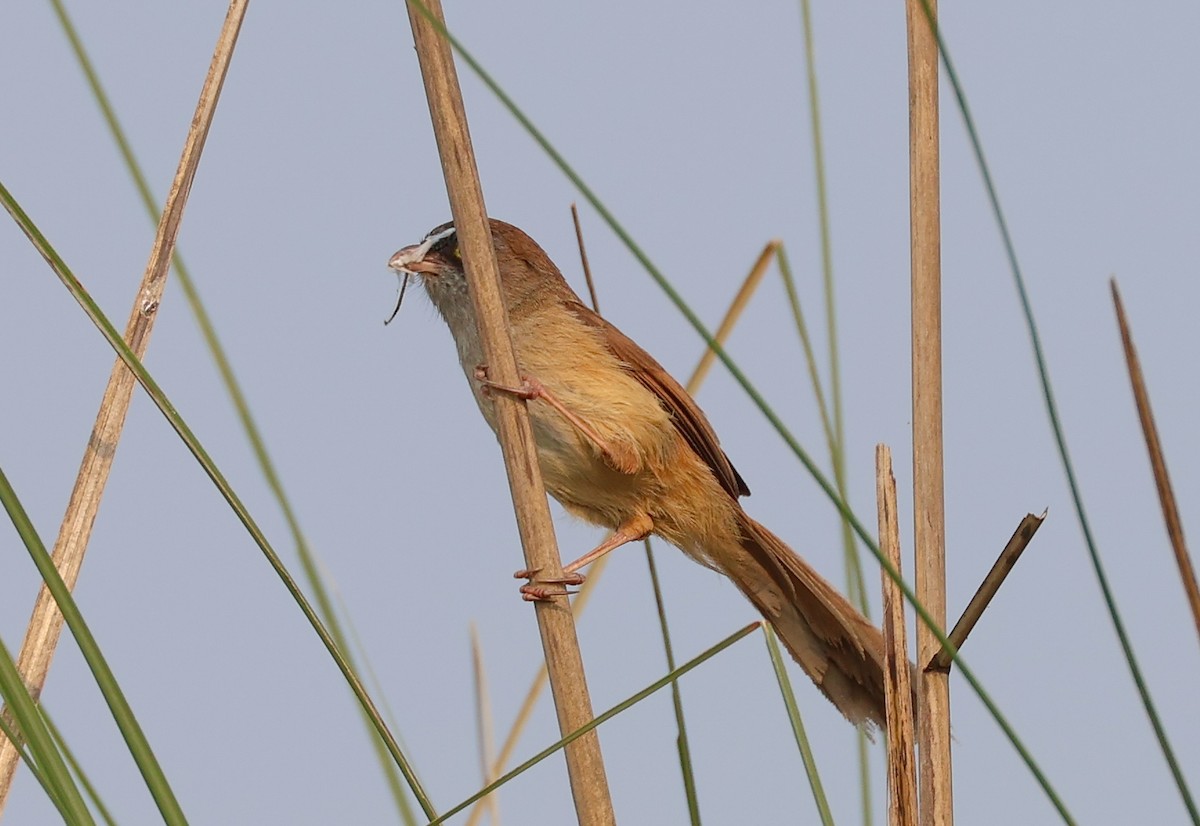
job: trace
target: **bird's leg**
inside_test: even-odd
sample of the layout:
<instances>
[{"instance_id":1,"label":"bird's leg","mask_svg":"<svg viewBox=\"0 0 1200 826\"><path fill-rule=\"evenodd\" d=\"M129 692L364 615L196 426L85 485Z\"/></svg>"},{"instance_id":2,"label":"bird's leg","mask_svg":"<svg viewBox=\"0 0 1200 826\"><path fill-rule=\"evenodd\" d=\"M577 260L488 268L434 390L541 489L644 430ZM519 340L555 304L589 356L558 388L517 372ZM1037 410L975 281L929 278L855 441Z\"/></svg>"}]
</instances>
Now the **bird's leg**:
<instances>
[{"instance_id":1,"label":"bird's leg","mask_svg":"<svg viewBox=\"0 0 1200 826\"><path fill-rule=\"evenodd\" d=\"M608 466L617 471L629 475L636 473L641 469L641 462L635 451L627 445L613 443L603 438L584 420L568 408L535 377L528 375L521 375L522 384L516 388L502 385L488 379L487 365L478 365L474 373L476 380L480 382L484 395L489 395L493 391L505 392L525 400L542 400L564 417L600 454Z\"/></svg>"},{"instance_id":2,"label":"bird's leg","mask_svg":"<svg viewBox=\"0 0 1200 826\"><path fill-rule=\"evenodd\" d=\"M556 595L544 586L548 584L579 585L586 581L584 576L577 571L622 545L644 539L653 531L653 522L650 516L644 513L640 513L623 522L614 532L595 548L578 559L563 567L563 574L562 578L546 579L535 579L539 570L523 570L515 572L514 577L520 579L530 579L529 583L519 589L525 601L536 601L548 599Z\"/></svg>"}]
</instances>

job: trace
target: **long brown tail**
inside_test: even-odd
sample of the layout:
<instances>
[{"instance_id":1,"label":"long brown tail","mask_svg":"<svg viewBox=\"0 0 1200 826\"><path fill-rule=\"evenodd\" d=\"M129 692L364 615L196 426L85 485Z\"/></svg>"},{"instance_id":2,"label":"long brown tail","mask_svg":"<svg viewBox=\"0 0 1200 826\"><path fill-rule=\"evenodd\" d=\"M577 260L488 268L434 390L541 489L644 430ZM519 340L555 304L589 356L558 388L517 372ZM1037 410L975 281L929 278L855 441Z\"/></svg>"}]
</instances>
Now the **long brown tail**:
<instances>
[{"instance_id":1,"label":"long brown tail","mask_svg":"<svg viewBox=\"0 0 1200 826\"><path fill-rule=\"evenodd\" d=\"M882 634L854 606L776 536L739 509L740 554L721 553L722 570L772 625L792 655L825 696L855 725L885 725L884 644Z\"/></svg>"}]
</instances>

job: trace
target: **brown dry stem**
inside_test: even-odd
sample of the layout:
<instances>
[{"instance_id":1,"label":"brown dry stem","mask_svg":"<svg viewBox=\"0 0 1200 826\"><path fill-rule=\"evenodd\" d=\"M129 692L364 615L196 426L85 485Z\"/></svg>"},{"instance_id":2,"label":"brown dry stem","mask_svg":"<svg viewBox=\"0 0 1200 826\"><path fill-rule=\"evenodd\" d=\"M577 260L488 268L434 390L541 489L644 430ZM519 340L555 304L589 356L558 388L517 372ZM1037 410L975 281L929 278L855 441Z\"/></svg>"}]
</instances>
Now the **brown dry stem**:
<instances>
[{"instance_id":1,"label":"brown dry stem","mask_svg":"<svg viewBox=\"0 0 1200 826\"><path fill-rule=\"evenodd\" d=\"M1133 393L1148 452L1167 531L1197 629L1200 635L1200 589L1186 544L1182 524L1152 410L1144 377L1133 341L1115 278L1110 283Z\"/></svg>"},{"instance_id":2,"label":"brown dry stem","mask_svg":"<svg viewBox=\"0 0 1200 826\"><path fill-rule=\"evenodd\" d=\"M952 664L951 651L960 651L970 633L1031 540L1046 518L1046 512L1038 516L1027 514L1017 528L948 636L950 647L943 645L925 667L925 671L948 671Z\"/></svg>"},{"instance_id":3,"label":"brown dry stem","mask_svg":"<svg viewBox=\"0 0 1200 826\"><path fill-rule=\"evenodd\" d=\"M909 76L910 126L910 191L912 307L913 481L916 596L940 629L946 625L944 484L942 418L941 309L938 84L938 47L932 28L936 23L936 0L906 0ZM948 674L924 671L919 681L919 719L921 823L925 826L953 826L949 692ZM936 634L922 622L917 629L918 662L929 661L942 646Z\"/></svg>"},{"instance_id":4,"label":"brown dry stem","mask_svg":"<svg viewBox=\"0 0 1200 826\"><path fill-rule=\"evenodd\" d=\"M451 48L445 34L444 18L439 0L412 1L407 7L460 247L488 367L494 381L511 387L520 383L499 283L498 269ZM505 463L527 570L541 570L548 581L561 577L561 565L525 402L501 393L496 400L499 439ZM593 714L569 601L563 588L561 596L534 604L560 730L565 737L593 720ZM616 823L597 733L593 730L570 743L564 750L578 823L596 826Z\"/></svg>"}]
</instances>

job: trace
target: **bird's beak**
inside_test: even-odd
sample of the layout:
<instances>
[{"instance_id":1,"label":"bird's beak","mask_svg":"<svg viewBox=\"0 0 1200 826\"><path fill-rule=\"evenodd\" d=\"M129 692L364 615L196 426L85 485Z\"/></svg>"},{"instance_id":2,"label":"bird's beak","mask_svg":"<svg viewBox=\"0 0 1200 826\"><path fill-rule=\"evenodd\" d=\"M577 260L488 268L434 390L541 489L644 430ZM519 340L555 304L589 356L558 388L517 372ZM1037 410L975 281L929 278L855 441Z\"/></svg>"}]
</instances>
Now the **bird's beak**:
<instances>
[{"instance_id":1,"label":"bird's beak","mask_svg":"<svg viewBox=\"0 0 1200 826\"><path fill-rule=\"evenodd\" d=\"M426 241L419 244L407 246L398 251L389 259L388 266L399 273L407 272L416 274L421 273L434 273L438 270L433 262L424 260L430 246L430 242Z\"/></svg>"}]
</instances>

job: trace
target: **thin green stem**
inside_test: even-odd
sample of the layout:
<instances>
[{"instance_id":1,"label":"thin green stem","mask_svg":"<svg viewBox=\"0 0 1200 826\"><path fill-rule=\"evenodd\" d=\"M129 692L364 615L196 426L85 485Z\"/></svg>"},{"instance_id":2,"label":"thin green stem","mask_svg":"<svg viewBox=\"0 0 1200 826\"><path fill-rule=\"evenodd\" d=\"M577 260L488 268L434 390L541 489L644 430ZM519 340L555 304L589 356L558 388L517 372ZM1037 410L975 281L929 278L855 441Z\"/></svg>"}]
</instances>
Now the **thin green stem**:
<instances>
[{"instance_id":1,"label":"thin green stem","mask_svg":"<svg viewBox=\"0 0 1200 826\"><path fill-rule=\"evenodd\" d=\"M814 350L785 245L781 243L777 249L776 257L795 324L801 343L827 445L832 453L836 446L836 438L834 430L816 362Z\"/></svg>"},{"instance_id":2,"label":"thin green stem","mask_svg":"<svg viewBox=\"0 0 1200 826\"><path fill-rule=\"evenodd\" d=\"M671 686L672 702L678 730L677 741L677 748L689 815L689 822L696 826L701 823L699 807L680 689L677 681L672 681ZM668 671L673 673L676 667L661 585L650 538L646 538L644 542L647 562L666 656Z\"/></svg>"},{"instance_id":3,"label":"thin green stem","mask_svg":"<svg viewBox=\"0 0 1200 826\"><path fill-rule=\"evenodd\" d=\"M839 495L848 500L845 455L844 418L837 325L835 280L833 274L831 236L818 85L816 74L810 0L801 0L805 58L820 234L821 260L830 368L830 382L833 407L833 433L829 445L835 482ZM848 596L869 619L870 609L859 551L849 524L843 519L841 525ZM865 733L861 729L858 733L859 783L864 826L872 826L873 810L870 780L869 752Z\"/></svg>"},{"instance_id":4,"label":"thin green stem","mask_svg":"<svg viewBox=\"0 0 1200 826\"><path fill-rule=\"evenodd\" d=\"M73 774L78 780L88 798L105 823L109 826L116 826L116 821L101 799L97 790L89 779L59 730L47 713L45 707L39 705L39 711L46 726L64 757Z\"/></svg>"},{"instance_id":5,"label":"thin green stem","mask_svg":"<svg viewBox=\"0 0 1200 826\"><path fill-rule=\"evenodd\" d=\"M24 736L17 723L13 723L10 717L19 719L13 708L12 696L21 691L28 697L28 691L20 678L18 670L2 641L0 641L0 659L6 659L13 664L11 670L4 664L0 662L0 697L9 708L7 714L0 714L0 733L14 744L19 756L66 823L71 821L58 784L69 778L65 775L59 775L55 772L54 780L46 776L39 763L30 752L28 748L28 737ZM30 710L37 708L30 699Z\"/></svg>"},{"instance_id":6,"label":"thin green stem","mask_svg":"<svg viewBox=\"0 0 1200 826\"><path fill-rule=\"evenodd\" d=\"M776 635L768 624L764 629L764 637L776 677L792 727L822 824L832 826L834 822L827 798L819 776L815 756L808 739L778 642Z\"/></svg>"}]
</instances>

